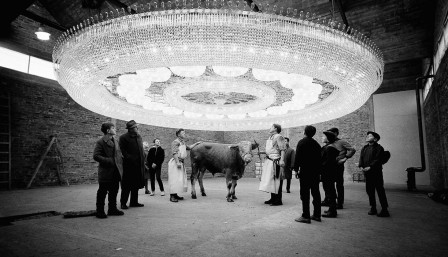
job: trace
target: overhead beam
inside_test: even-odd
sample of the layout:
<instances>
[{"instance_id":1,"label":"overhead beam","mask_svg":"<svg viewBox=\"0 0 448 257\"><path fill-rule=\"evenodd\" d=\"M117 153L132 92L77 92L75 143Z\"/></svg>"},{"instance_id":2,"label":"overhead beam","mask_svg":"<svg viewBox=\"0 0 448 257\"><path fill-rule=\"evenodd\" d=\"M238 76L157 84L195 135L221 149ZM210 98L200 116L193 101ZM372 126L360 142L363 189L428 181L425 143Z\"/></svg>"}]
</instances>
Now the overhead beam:
<instances>
[{"instance_id":1,"label":"overhead beam","mask_svg":"<svg viewBox=\"0 0 448 257\"><path fill-rule=\"evenodd\" d=\"M62 26L59 24L47 19L33 13L29 11L25 10L23 10L21 14L26 17L31 19L35 21L45 25L61 31L66 31L67 29L66 27Z\"/></svg>"},{"instance_id":2,"label":"overhead beam","mask_svg":"<svg viewBox=\"0 0 448 257\"><path fill-rule=\"evenodd\" d=\"M35 0L21 0L19 1L7 1L8 6L7 7L5 3L2 4L2 8L0 8L0 27L9 27L10 23L16 19L20 14L35 2Z\"/></svg>"}]
</instances>

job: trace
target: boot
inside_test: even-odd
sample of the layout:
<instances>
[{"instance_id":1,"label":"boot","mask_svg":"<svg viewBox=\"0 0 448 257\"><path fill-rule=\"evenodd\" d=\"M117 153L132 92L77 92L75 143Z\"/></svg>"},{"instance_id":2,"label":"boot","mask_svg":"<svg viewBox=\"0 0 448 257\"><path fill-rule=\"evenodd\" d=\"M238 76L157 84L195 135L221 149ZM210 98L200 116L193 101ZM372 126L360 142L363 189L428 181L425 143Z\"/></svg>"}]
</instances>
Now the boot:
<instances>
[{"instance_id":1,"label":"boot","mask_svg":"<svg viewBox=\"0 0 448 257\"><path fill-rule=\"evenodd\" d=\"M119 210L115 207L109 207L107 215L112 216L120 216L124 215L124 212Z\"/></svg>"},{"instance_id":2,"label":"boot","mask_svg":"<svg viewBox=\"0 0 448 257\"><path fill-rule=\"evenodd\" d=\"M380 213L376 215L379 217L390 217L390 213L388 212L387 208L383 208L380 212Z\"/></svg>"},{"instance_id":3,"label":"boot","mask_svg":"<svg viewBox=\"0 0 448 257\"><path fill-rule=\"evenodd\" d=\"M377 213L377 211L375 207L372 207L368 213L368 215L376 215Z\"/></svg>"},{"instance_id":4,"label":"boot","mask_svg":"<svg viewBox=\"0 0 448 257\"><path fill-rule=\"evenodd\" d=\"M310 222L311 224L311 219L309 218L305 218L301 216L301 217L295 219L296 222L305 223L309 224Z\"/></svg>"},{"instance_id":5,"label":"boot","mask_svg":"<svg viewBox=\"0 0 448 257\"><path fill-rule=\"evenodd\" d=\"M170 200L172 202L178 202L178 200L173 193L172 195L171 193Z\"/></svg>"},{"instance_id":6,"label":"boot","mask_svg":"<svg viewBox=\"0 0 448 257\"><path fill-rule=\"evenodd\" d=\"M102 207L97 207L96 213L96 217L102 219L107 218L107 216L104 211L104 207L100 208Z\"/></svg>"}]
</instances>

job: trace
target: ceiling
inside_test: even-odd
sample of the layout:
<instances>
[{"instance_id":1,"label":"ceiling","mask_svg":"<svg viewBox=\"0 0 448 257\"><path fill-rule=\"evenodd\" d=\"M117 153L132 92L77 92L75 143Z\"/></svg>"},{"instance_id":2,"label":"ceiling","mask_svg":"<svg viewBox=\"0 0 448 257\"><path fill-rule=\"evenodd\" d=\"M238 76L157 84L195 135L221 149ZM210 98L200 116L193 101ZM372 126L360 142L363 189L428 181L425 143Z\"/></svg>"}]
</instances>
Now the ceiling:
<instances>
[{"instance_id":1,"label":"ceiling","mask_svg":"<svg viewBox=\"0 0 448 257\"><path fill-rule=\"evenodd\" d=\"M360 31L372 40L382 51L384 55L385 66L383 83L376 93L381 93L415 89L415 78L424 74L429 59L432 55L434 22L434 6L433 1L419 0L280 0L243 0L249 3L263 6L268 4L280 7L296 9L327 17L334 17L338 22L347 24ZM9 2L10 8L0 8L0 45L46 59L51 60L51 55L55 42L65 29L72 27L91 17L101 13L119 8L131 7L131 12L135 10L137 5L152 3L156 1L134 0L24 0ZM40 25L52 34L51 40L44 42L36 39L34 33Z\"/></svg>"}]
</instances>

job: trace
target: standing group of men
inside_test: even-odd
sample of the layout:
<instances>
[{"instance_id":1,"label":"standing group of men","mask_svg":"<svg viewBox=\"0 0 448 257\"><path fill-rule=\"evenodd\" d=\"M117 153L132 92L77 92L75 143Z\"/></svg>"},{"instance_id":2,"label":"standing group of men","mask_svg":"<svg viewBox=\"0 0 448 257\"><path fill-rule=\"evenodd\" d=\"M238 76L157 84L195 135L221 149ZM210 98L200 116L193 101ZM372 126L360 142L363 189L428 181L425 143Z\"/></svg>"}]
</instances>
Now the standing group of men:
<instances>
[{"instance_id":1,"label":"standing group of men","mask_svg":"<svg viewBox=\"0 0 448 257\"><path fill-rule=\"evenodd\" d=\"M355 154L356 150L346 141L338 138L339 131L336 127L323 132L322 141L323 147L313 138L316 133L316 128L312 126L306 126L304 130L304 137L298 142L295 153L289 146L289 138L284 138L280 135L281 125L273 124L269 131L270 135L266 143L266 158L263 167L259 190L271 193L271 198L264 203L273 206L282 205L282 192L283 178L287 179L286 192L290 193L290 180L294 169L296 178L300 178L300 193L303 211L302 216L294 220L303 223L311 223L311 220L321 221L321 217L336 218L338 209L343 209L344 199L344 163ZM366 188L371 208L368 214L383 217L390 217L387 200L383 184L382 167L381 157L384 151L383 147L377 143L380 137L376 132L368 131L366 138L367 144L362 148L358 167L364 172L366 180ZM378 195L382 209L380 213L377 213L375 191ZM322 203L319 186L321 181L326 195ZM310 214L310 192L313 198L313 215ZM329 206L328 210L321 214L321 206Z\"/></svg>"},{"instance_id":2,"label":"standing group of men","mask_svg":"<svg viewBox=\"0 0 448 257\"><path fill-rule=\"evenodd\" d=\"M323 148L313 138L316 133L316 128L312 126L306 126L304 132L304 138L298 142L295 153L289 146L289 138L284 138L280 135L281 125L273 124L269 131L270 135L266 143L266 157L260 182L259 190L271 193L271 198L264 203L273 206L282 205L282 196L283 178L287 179L286 189L289 194L292 174L294 169L296 177L300 179L300 194L302 202L303 214L296 221L309 224L312 220L321 221L321 217L337 218L337 209L342 209L344 201L343 173L345 161L354 155L355 149L347 142L338 138L339 131L336 127L323 132L322 142ZM138 124L132 120L125 124L128 132L120 136L118 142L115 138L116 132L114 123L103 123L101 129L105 136L97 141L94 151L94 160L99 161L98 174L99 188L97 192L96 211L97 218L105 218L109 215L123 215L124 213L117 209L116 197L121 183L121 209L128 209L127 203L130 195L130 207L143 207L144 205L138 202L138 190L145 187L148 194L147 183L145 177L145 159L151 160L147 163L151 168L159 170L164 158L164 153L157 158L152 158L144 148L142 138L138 132ZM377 143L380 137L376 132L369 131L366 138L367 144L362 148L359 164L360 169L365 173L366 183L366 188L371 208L368 214L383 217L389 217L387 200L383 184L381 156L385 150ZM188 151L201 142L186 146L185 141L185 130L179 128L176 132L176 137L171 146L172 157L168 164L168 182L170 190L170 202L177 202L184 199L177 194L187 191L187 178L184 163ZM377 214L376 206L375 191L377 191L382 208L381 212ZM319 188L320 180L322 182L326 197L322 203ZM313 198L314 214L310 216L310 191ZM104 209L106 195L108 195L108 212L106 216ZM330 207L321 215L321 205ZM154 149L154 157L156 157L158 149ZM153 183L151 190L155 191ZM155 146L160 146L160 141ZM163 184L161 190L163 195Z\"/></svg>"},{"instance_id":3,"label":"standing group of men","mask_svg":"<svg viewBox=\"0 0 448 257\"><path fill-rule=\"evenodd\" d=\"M133 120L126 123L126 128L128 132L120 136L118 142L115 137L116 133L115 127L113 123L103 123L101 127L104 136L96 142L93 157L95 161L99 162L98 171L98 176L99 188L97 192L96 209L96 216L99 218L107 218L108 215L124 215L124 212L117 209L117 196L120 184L121 182L121 197L120 199L121 209L128 209L130 207L143 207L144 205L138 202L138 190L145 187L145 194L154 195L155 185L155 178L156 176L162 196L165 195L162 181L160 177L161 167L165 157L164 151L160 146L160 139L154 139L154 147L150 148L145 148L141 136L138 132L138 124ZM185 132L182 128L175 132L177 138L173 141L171 150L172 157L168 164L168 182L170 193L170 202L177 202L184 199L177 193L187 192L187 182L186 171L184 165L184 161L187 156L187 152L201 141L188 146L185 143ZM106 195L108 198L108 211L106 216L104 208ZM151 191L148 190L147 180L151 179ZM127 203L129 199L129 207Z\"/></svg>"}]
</instances>

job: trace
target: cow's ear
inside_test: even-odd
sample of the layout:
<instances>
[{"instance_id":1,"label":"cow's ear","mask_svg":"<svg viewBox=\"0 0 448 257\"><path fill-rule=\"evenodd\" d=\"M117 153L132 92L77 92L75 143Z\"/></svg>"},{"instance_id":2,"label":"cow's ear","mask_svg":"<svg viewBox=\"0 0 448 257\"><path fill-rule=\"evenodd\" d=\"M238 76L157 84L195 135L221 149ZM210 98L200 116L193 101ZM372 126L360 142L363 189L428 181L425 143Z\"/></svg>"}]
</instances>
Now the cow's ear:
<instances>
[{"instance_id":1,"label":"cow's ear","mask_svg":"<svg viewBox=\"0 0 448 257\"><path fill-rule=\"evenodd\" d=\"M235 149L239 147L238 145L230 145L229 148L230 148L233 149L231 148Z\"/></svg>"}]
</instances>

